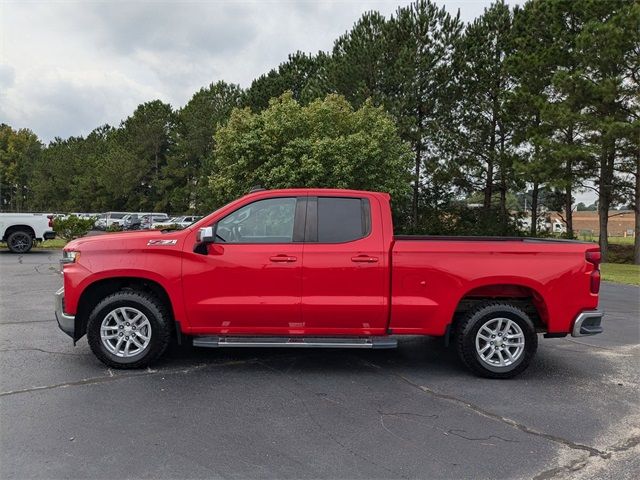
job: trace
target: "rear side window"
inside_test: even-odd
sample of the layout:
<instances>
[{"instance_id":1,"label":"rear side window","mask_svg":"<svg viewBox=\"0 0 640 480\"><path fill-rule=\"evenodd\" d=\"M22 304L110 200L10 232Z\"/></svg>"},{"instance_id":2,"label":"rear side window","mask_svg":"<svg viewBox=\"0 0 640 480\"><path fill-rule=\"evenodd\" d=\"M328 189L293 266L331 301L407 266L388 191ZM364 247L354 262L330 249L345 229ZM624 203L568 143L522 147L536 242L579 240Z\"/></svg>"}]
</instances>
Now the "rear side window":
<instances>
[{"instance_id":1,"label":"rear side window","mask_svg":"<svg viewBox=\"0 0 640 480\"><path fill-rule=\"evenodd\" d=\"M357 198L325 197L319 197L317 206L318 212L318 243L341 243L356 240L364 237L369 234L370 226L370 212L368 200Z\"/></svg>"}]
</instances>

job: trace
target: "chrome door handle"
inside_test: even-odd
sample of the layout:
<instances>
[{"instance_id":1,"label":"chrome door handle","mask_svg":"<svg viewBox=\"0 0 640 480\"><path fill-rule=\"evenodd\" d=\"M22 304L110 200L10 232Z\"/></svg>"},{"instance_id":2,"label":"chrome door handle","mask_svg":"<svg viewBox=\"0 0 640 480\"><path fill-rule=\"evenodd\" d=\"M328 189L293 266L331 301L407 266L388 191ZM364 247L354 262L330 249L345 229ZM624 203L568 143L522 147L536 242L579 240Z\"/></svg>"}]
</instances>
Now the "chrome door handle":
<instances>
[{"instance_id":1,"label":"chrome door handle","mask_svg":"<svg viewBox=\"0 0 640 480\"><path fill-rule=\"evenodd\" d=\"M361 263L377 263L378 261L378 257L376 257L365 255L359 255L351 258L352 262Z\"/></svg>"},{"instance_id":2,"label":"chrome door handle","mask_svg":"<svg viewBox=\"0 0 640 480\"><path fill-rule=\"evenodd\" d=\"M281 255L270 256L270 260L271 262L282 263L289 263L296 262L298 257L281 254Z\"/></svg>"}]
</instances>

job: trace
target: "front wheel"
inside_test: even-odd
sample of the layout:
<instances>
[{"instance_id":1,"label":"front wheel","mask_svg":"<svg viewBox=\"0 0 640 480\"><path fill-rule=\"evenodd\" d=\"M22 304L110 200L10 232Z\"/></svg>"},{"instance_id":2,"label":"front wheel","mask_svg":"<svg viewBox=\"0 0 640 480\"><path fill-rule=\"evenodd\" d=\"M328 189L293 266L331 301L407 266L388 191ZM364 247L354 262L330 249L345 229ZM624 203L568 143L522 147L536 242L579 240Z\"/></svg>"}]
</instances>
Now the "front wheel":
<instances>
[{"instance_id":1,"label":"front wheel","mask_svg":"<svg viewBox=\"0 0 640 480\"><path fill-rule=\"evenodd\" d=\"M468 313L459 326L458 330L457 347L458 353L464 364L477 375L490 378L510 378L516 376L527 368L537 350L538 340L534 325L530 318L524 310L512 304L505 302L491 302L482 304Z\"/></svg>"},{"instance_id":2,"label":"front wheel","mask_svg":"<svg viewBox=\"0 0 640 480\"><path fill-rule=\"evenodd\" d=\"M87 337L91 349L98 359L110 367L125 369L144 368L159 358L166 350L170 340L171 328L170 316L165 305L152 295L131 290L122 290L106 297L91 312L87 326Z\"/></svg>"}]
</instances>

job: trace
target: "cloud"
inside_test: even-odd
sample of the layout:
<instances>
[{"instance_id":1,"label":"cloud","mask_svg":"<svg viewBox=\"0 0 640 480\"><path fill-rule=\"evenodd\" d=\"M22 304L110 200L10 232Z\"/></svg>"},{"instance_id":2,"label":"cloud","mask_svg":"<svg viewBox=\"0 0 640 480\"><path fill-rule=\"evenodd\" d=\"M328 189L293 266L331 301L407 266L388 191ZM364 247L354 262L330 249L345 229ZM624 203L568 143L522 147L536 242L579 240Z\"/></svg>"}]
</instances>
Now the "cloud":
<instances>
[{"instance_id":1,"label":"cloud","mask_svg":"<svg viewBox=\"0 0 640 480\"><path fill-rule=\"evenodd\" d=\"M75 1L55 2L3 1L0 6L0 120L17 128L30 127L45 142L57 136L85 135L97 126L107 123L115 125L132 113L137 105L157 98L180 108L202 86L222 79L246 87L255 78L286 60L288 54L297 51L314 52L331 49L333 40L350 28L363 12L376 9L388 16L397 9L398 3L407 4L409 0L299 1L288 0L201 1ZM490 0L447 0L451 10L460 7L474 18Z\"/></svg>"},{"instance_id":2,"label":"cloud","mask_svg":"<svg viewBox=\"0 0 640 480\"><path fill-rule=\"evenodd\" d=\"M15 69L9 65L0 64L0 89L4 90L9 88L14 85L15 77Z\"/></svg>"}]
</instances>

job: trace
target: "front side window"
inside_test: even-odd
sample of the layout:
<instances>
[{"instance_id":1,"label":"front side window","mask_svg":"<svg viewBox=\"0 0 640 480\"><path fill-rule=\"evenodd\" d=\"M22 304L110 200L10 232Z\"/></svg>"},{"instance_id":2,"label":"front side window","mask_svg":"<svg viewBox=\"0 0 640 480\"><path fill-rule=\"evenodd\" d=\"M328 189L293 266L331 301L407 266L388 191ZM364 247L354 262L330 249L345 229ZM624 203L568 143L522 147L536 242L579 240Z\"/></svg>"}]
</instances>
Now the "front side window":
<instances>
[{"instance_id":1,"label":"front side window","mask_svg":"<svg viewBox=\"0 0 640 480\"><path fill-rule=\"evenodd\" d=\"M216 241L227 243L289 243L293 241L294 224L296 205L296 198L290 197L283 198L273 198L257 201L243 207L228 215L218 222L216 229Z\"/></svg>"},{"instance_id":2,"label":"front side window","mask_svg":"<svg viewBox=\"0 0 640 480\"><path fill-rule=\"evenodd\" d=\"M318 243L339 243L353 241L367 236L369 232L370 216L368 205L368 200L357 198L325 197L319 197L317 205L318 215Z\"/></svg>"}]
</instances>

